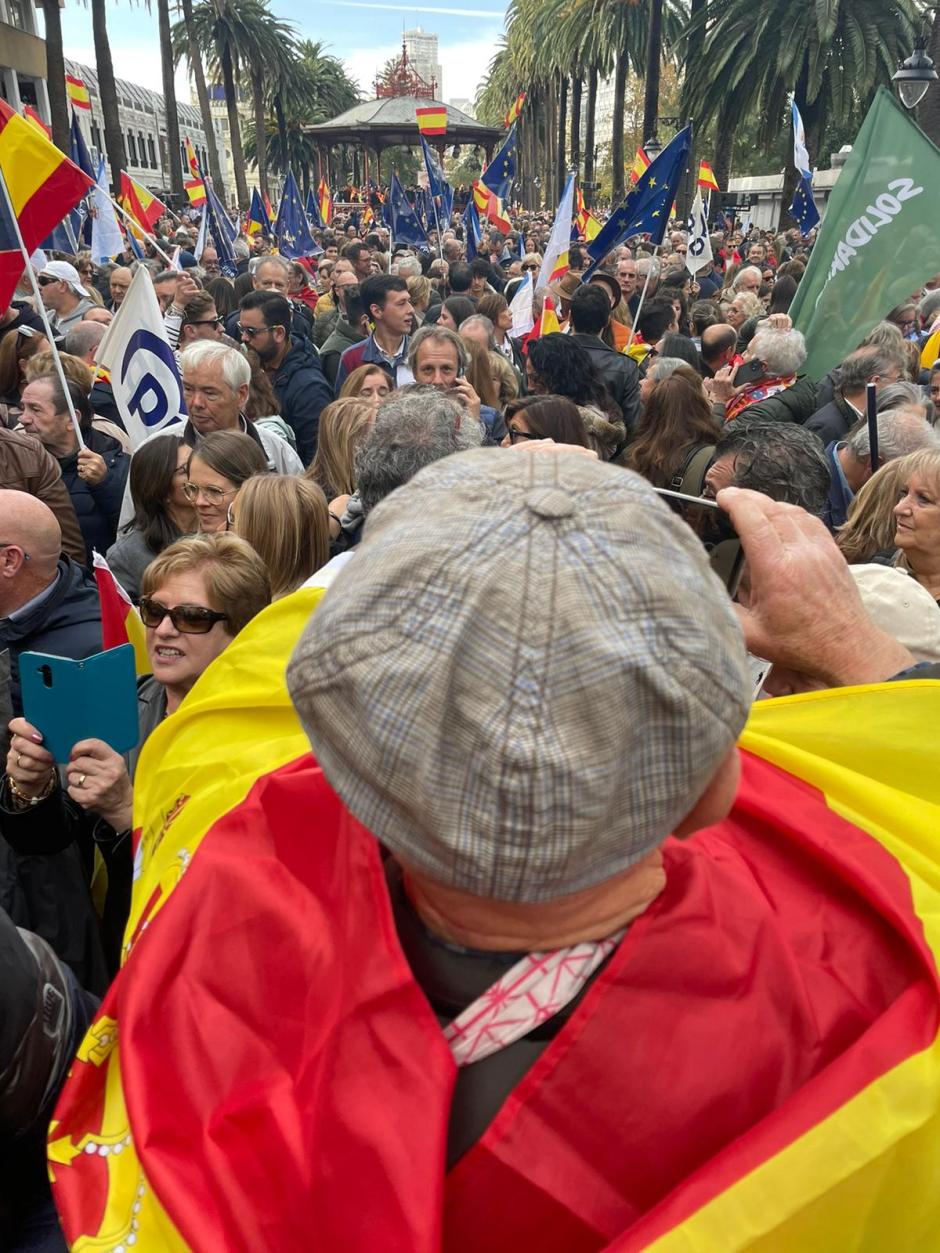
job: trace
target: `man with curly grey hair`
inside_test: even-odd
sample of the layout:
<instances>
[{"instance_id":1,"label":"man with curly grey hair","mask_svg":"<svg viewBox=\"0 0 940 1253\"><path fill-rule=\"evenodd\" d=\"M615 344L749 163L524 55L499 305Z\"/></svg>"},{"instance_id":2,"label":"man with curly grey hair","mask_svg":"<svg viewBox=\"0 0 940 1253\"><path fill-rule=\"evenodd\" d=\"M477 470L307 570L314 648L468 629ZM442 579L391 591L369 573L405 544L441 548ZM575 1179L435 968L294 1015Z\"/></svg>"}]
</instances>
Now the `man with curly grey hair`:
<instances>
[{"instance_id":1,"label":"man with curly grey hair","mask_svg":"<svg viewBox=\"0 0 940 1253\"><path fill-rule=\"evenodd\" d=\"M725 401L725 418L730 421L745 411L756 419L802 423L814 412L816 405L816 384L806 375L800 373L807 355L804 337L798 330L760 323L747 351L749 362L760 362L762 369L760 377L741 386L735 374L727 396L716 395L716 399Z\"/></svg>"}]
</instances>

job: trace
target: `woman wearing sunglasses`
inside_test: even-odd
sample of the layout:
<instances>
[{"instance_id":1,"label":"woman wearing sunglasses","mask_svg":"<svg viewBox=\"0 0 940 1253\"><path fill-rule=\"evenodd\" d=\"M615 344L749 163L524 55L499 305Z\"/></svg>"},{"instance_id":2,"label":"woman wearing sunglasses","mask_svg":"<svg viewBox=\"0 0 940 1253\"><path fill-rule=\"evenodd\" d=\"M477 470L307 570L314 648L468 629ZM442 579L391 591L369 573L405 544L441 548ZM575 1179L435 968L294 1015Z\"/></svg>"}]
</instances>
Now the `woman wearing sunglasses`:
<instances>
[{"instance_id":1,"label":"woman wearing sunglasses","mask_svg":"<svg viewBox=\"0 0 940 1253\"><path fill-rule=\"evenodd\" d=\"M172 715L203 673L246 624L271 601L270 582L263 561L243 539L225 534L185 538L169 546L147 567L142 578L140 608L152 674L138 684L139 746L125 757L112 750L103 740L89 739L76 744L64 769L58 772L36 729L21 717L10 722L11 741L6 772L0 784L0 833L18 854L58 854L76 844L90 885L98 853L107 867L107 890L100 922L100 944L87 934L88 900L60 899L49 920L30 918L28 923L69 963L91 991L101 992L117 968L130 899L132 865L131 836L134 774L141 746L165 717Z\"/></svg>"},{"instance_id":2,"label":"woman wearing sunglasses","mask_svg":"<svg viewBox=\"0 0 940 1253\"><path fill-rule=\"evenodd\" d=\"M227 517L229 507L242 484L253 475L268 472L267 461L259 445L247 435L233 431L217 431L206 436L190 456L187 468L188 479L183 488L185 497L195 509L199 531L203 533L223 532L228 529Z\"/></svg>"}]
</instances>

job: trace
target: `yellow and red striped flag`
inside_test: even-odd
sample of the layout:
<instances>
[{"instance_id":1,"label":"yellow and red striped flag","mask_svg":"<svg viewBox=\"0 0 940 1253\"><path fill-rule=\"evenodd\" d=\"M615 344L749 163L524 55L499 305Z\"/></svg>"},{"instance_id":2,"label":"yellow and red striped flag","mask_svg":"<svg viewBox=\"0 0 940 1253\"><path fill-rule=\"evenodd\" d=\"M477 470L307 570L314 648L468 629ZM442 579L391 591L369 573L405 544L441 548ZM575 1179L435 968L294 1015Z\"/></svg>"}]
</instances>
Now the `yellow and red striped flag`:
<instances>
[{"instance_id":1,"label":"yellow and red striped flag","mask_svg":"<svg viewBox=\"0 0 940 1253\"><path fill-rule=\"evenodd\" d=\"M700 163L697 185L702 188L712 191L718 192L720 190L711 166L708 162L703 160Z\"/></svg>"},{"instance_id":2,"label":"yellow and red striped flag","mask_svg":"<svg viewBox=\"0 0 940 1253\"><path fill-rule=\"evenodd\" d=\"M318 186L318 204L321 220L325 228L331 225L333 214L333 203L331 191L324 177L322 177Z\"/></svg>"},{"instance_id":3,"label":"yellow and red striped flag","mask_svg":"<svg viewBox=\"0 0 940 1253\"><path fill-rule=\"evenodd\" d=\"M430 107L416 108L415 113L417 125L420 133L424 136L445 135L447 128L447 115L446 106L441 105Z\"/></svg>"},{"instance_id":4,"label":"yellow and red striped flag","mask_svg":"<svg viewBox=\"0 0 940 1253\"><path fill-rule=\"evenodd\" d=\"M497 227L502 234L508 234L511 229L511 222L501 199L485 184L480 180L475 180L472 187L474 202L481 220L487 220Z\"/></svg>"},{"instance_id":5,"label":"yellow and red striped flag","mask_svg":"<svg viewBox=\"0 0 940 1253\"><path fill-rule=\"evenodd\" d=\"M98 592L101 615L103 648L107 649L130 643L134 649L136 671L138 675L150 675L151 667L146 648L146 632L138 610L114 576L105 558L95 550L93 554L94 573Z\"/></svg>"},{"instance_id":6,"label":"yellow and red striped flag","mask_svg":"<svg viewBox=\"0 0 940 1253\"><path fill-rule=\"evenodd\" d=\"M15 112L0 98L0 167L27 251L30 255L94 185L91 179L46 138L37 128ZM0 190L0 307L6 308L26 265Z\"/></svg>"},{"instance_id":7,"label":"yellow and red striped flag","mask_svg":"<svg viewBox=\"0 0 940 1253\"><path fill-rule=\"evenodd\" d=\"M516 99L507 112L504 121L506 127L511 126L519 117L526 99L526 92L521 92Z\"/></svg>"},{"instance_id":8,"label":"yellow and red striped flag","mask_svg":"<svg viewBox=\"0 0 940 1253\"><path fill-rule=\"evenodd\" d=\"M26 104L23 109L23 115L26 120L43 134L47 139L51 140L51 128L45 124L38 112L32 105Z\"/></svg>"},{"instance_id":9,"label":"yellow and red striped flag","mask_svg":"<svg viewBox=\"0 0 940 1253\"><path fill-rule=\"evenodd\" d=\"M66 73L65 78L67 97L74 108L86 111L91 111L91 103L90 94L84 80Z\"/></svg>"},{"instance_id":10,"label":"yellow and red striped flag","mask_svg":"<svg viewBox=\"0 0 940 1253\"><path fill-rule=\"evenodd\" d=\"M120 179L121 189L121 204L145 232L151 233L161 217L168 212L167 207L160 200L122 170Z\"/></svg>"},{"instance_id":11,"label":"yellow and red striped flag","mask_svg":"<svg viewBox=\"0 0 940 1253\"><path fill-rule=\"evenodd\" d=\"M203 206L206 202L206 194L205 185L191 139L187 136L183 140L187 163L191 177L184 180L184 187L192 206L197 208Z\"/></svg>"},{"instance_id":12,"label":"yellow and red striped flag","mask_svg":"<svg viewBox=\"0 0 940 1253\"><path fill-rule=\"evenodd\" d=\"M629 177L629 182L634 185L649 166L651 162L642 146L637 149L634 162Z\"/></svg>"}]
</instances>

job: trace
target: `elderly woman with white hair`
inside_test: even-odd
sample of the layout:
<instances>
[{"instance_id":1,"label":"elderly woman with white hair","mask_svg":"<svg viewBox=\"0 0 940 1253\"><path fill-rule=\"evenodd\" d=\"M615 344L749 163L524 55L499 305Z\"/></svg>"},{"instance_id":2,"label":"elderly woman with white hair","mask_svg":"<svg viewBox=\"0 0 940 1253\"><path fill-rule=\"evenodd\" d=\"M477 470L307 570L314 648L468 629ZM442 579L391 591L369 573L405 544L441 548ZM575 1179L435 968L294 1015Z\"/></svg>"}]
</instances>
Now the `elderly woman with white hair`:
<instances>
[{"instance_id":1,"label":"elderly woman with white hair","mask_svg":"<svg viewBox=\"0 0 940 1253\"><path fill-rule=\"evenodd\" d=\"M748 418L804 423L816 409L816 386L807 375L800 373L807 356L805 340L801 332L792 328L784 329L763 323L753 337L745 364L737 369L733 378L727 369L719 372L709 389L713 399L724 405L724 418L730 421L747 411ZM738 379L746 367L748 377L746 382Z\"/></svg>"}]
</instances>

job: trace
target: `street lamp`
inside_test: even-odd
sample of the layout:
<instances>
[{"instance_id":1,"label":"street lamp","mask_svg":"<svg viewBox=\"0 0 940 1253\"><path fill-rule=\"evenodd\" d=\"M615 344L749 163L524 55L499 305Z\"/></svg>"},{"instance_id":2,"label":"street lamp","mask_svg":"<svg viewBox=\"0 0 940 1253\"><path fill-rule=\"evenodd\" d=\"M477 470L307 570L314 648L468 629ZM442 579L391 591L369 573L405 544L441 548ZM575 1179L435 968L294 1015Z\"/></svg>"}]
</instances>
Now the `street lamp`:
<instances>
[{"instance_id":1,"label":"street lamp","mask_svg":"<svg viewBox=\"0 0 940 1253\"><path fill-rule=\"evenodd\" d=\"M663 146L655 133L646 141L643 146L645 152L650 161L654 160L663 150Z\"/></svg>"},{"instance_id":2,"label":"street lamp","mask_svg":"<svg viewBox=\"0 0 940 1253\"><path fill-rule=\"evenodd\" d=\"M926 54L927 34L925 29L916 39L912 55L903 62L893 77L901 100L905 107L910 110L916 107L922 99L931 84L939 79L933 60Z\"/></svg>"}]
</instances>

